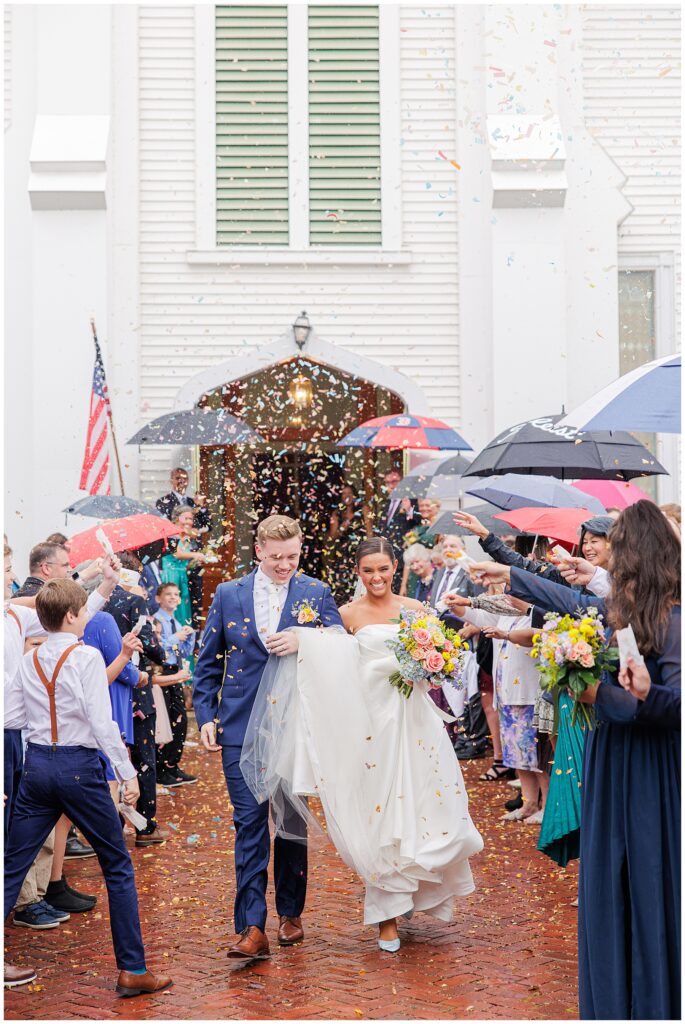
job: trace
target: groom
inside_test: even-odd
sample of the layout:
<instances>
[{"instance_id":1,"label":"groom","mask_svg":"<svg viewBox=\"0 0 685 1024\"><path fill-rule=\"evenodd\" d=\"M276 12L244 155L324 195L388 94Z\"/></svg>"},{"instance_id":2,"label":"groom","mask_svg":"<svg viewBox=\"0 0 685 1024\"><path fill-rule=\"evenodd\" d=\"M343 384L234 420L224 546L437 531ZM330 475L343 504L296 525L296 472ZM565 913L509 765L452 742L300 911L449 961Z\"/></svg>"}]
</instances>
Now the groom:
<instances>
[{"instance_id":1,"label":"groom","mask_svg":"<svg viewBox=\"0 0 685 1024\"><path fill-rule=\"evenodd\" d=\"M297 633L286 629L299 623L295 606L306 606L316 612L316 620L306 625L343 625L328 586L303 574L296 575L302 547L302 534L297 521L282 515L272 515L258 525L255 548L259 567L248 575L218 586L208 616L201 649L193 679L193 701L203 745L209 751L221 751L223 768L234 813L236 890L234 911L237 940L229 949L229 958L264 959L271 955L265 930L267 914L266 895L270 846L268 803L258 804L244 780L239 764L246 729L264 667L270 654L281 657L296 652L298 645ZM274 878L279 921L278 940L280 945L291 945L305 938L300 917L304 906L307 880L307 845L277 836L274 841Z\"/></svg>"}]
</instances>

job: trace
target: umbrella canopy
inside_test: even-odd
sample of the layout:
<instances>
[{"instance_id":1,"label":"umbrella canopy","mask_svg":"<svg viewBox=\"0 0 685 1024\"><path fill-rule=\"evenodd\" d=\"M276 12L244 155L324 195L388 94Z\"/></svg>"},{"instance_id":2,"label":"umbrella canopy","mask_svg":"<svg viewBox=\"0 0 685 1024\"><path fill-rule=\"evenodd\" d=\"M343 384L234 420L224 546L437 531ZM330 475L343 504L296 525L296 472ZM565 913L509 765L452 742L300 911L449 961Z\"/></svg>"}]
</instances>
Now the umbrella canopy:
<instances>
[{"instance_id":1,"label":"umbrella canopy","mask_svg":"<svg viewBox=\"0 0 685 1024\"><path fill-rule=\"evenodd\" d=\"M462 483L461 476L470 464L469 460L458 454L423 463L406 474L402 481L398 484L393 493L393 498L456 498L463 493L466 485Z\"/></svg>"},{"instance_id":2,"label":"umbrella canopy","mask_svg":"<svg viewBox=\"0 0 685 1024\"><path fill-rule=\"evenodd\" d=\"M172 444L207 445L253 444L263 442L263 438L249 426L223 410L214 410L195 407L191 409L167 414L157 418L139 430L127 443L139 445L168 445Z\"/></svg>"},{"instance_id":3,"label":"umbrella canopy","mask_svg":"<svg viewBox=\"0 0 685 1024\"><path fill-rule=\"evenodd\" d=\"M511 527L492 515L497 511L496 507L488 503L482 503L469 508L466 511L473 515L492 533L499 537L512 535L517 536L523 531ZM466 537L472 535L469 530L455 524L452 512L446 511L438 517L428 533L432 535L441 534L448 534Z\"/></svg>"},{"instance_id":4,"label":"umbrella canopy","mask_svg":"<svg viewBox=\"0 0 685 1024\"><path fill-rule=\"evenodd\" d=\"M336 443L340 446L346 446L368 448L454 450L472 450L471 446L455 431L442 421L408 414L398 414L371 419L357 427Z\"/></svg>"},{"instance_id":5,"label":"umbrella canopy","mask_svg":"<svg viewBox=\"0 0 685 1024\"><path fill-rule=\"evenodd\" d=\"M593 517L588 508L545 508L535 507L499 512L494 517L525 532L547 537L560 542L569 547L579 543L579 529L583 522Z\"/></svg>"},{"instance_id":6,"label":"umbrella canopy","mask_svg":"<svg viewBox=\"0 0 685 1024\"><path fill-rule=\"evenodd\" d=\"M591 496L598 500L607 508L614 508L623 509L641 500L653 500L637 486L626 481L598 480L582 480L571 485L585 496ZM588 502L588 508L592 506Z\"/></svg>"},{"instance_id":7,"label":"umbrella canopy","mask_svg":"<svg viewBox=\"0 0 685 1024\"><path fill-rule=\"evenodd\" d=\"M646 475L667 474L666 470L645 446L627 432L583 432L571 427L559 426L560 416L538 418L518 424L502 432L477 455L464 475L486 477L511 472L529 475L549 475L563 479L613 479L624 480Z\"/></svg>"},{"instance_id":8,"label":"umbrella canopy","mask_svg":"<svg viewBox=\"0 0 685 1024\"><path fill-rule=\"evenodd\" d=\"M569 425L585 430L625 430L649 432L681 433L681 355L672 355L652 361L629 372L599 391L591 398L565 415L560 425Z\"/></svg>"},{"instance_id":9,"label":"umbrella canopy","mask_svg":"<svg viewBox=\"0 0 685 1024\"><path fill-rule=\"evenodd\" d=\"M79 515L101 519L122 518L137 514L163 515L154 506L122 496L110 495L90 495L76 501L61 511L71 515Z\"/></svg>"},{"instance_id":10,"label":"umbrella canopy","mask_svg":"<svg viewBox=\"0 0 685 1024\"><path fill-rule=\"evenodd\" d=\"M163 517L157 515L138 514L124 518L113 519L75 535L71 538L69 554L71 565L75 566L87 560L99 557L103 554L103 549L96 535L101 529L109 540L114 552L129 551L138 549L153 542L178 535L179 527Z\"/></svg>"},{"instance_id":11,"label":"umbrella canopy","mask_svg":"<svg viewBox=\"0 0 685 1024\"><path fill-rule=\"evenodd\" d=\"M599 514L605 513L605 507L597 497L591 497L587 494L581 495L568 485L551 476L535 476L510 473L499 478L481 482L474 486L469 480L465 481L468 489L466 493L487 501L501 509L510 510L525 507L586 507Z\"/></svg>"}]
</instances>

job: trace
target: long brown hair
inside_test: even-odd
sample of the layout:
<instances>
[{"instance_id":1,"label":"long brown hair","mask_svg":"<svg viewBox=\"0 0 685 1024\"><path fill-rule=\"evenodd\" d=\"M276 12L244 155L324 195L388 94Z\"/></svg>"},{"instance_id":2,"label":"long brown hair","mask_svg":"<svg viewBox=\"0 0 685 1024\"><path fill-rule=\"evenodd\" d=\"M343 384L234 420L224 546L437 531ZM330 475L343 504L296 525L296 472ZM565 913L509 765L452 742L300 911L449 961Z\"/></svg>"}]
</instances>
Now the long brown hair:
<instances>
[{"instance_id":1,"label":"long brown hair","mask_svg":"<svg viewBox=\"0 0 685 1024\"><path fill-rule=\"evenodd\" d=\"M607 599L607 622L613 630L632 625L640 652L645 655L659 653L663 647L672 607L680 602L681 547L665 516L652 501L641 500L622 511L610 533L611 549L608 568L612 584L611 597Z\"/></svg>"}]
</instances>

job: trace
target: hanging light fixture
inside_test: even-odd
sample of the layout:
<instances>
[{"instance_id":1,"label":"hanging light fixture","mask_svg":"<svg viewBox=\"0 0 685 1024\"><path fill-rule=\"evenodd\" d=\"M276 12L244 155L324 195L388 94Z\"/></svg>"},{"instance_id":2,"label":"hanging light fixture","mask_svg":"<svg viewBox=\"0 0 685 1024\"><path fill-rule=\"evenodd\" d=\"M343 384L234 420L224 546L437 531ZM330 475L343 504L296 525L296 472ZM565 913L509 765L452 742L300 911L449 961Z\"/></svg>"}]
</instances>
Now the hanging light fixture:
<instances>
[{"instance_id":1,"label":"hanging light fixture","mask_svg":"<svg viewBox=\"0 0 685 1024\"><path fill-rule=\"evenodd\" d=\"M295 341L301 351L305 345L311 330L311 325L308 317L305 311L302 311L293 324L293 329Z\"/></svg>"},{"instance_id":2,"label":"hanging light fixture","mask_svg":"<svg viewBox=\"0 0 685 1024\"><path fill-rule=\"evenodd\" d=\"M312 384L308 377L302 374L298 374L290 383L288 389L288 397L298 411L302 411L311 407L313 399L313 389Z\"/></svg>"}]
</instances>

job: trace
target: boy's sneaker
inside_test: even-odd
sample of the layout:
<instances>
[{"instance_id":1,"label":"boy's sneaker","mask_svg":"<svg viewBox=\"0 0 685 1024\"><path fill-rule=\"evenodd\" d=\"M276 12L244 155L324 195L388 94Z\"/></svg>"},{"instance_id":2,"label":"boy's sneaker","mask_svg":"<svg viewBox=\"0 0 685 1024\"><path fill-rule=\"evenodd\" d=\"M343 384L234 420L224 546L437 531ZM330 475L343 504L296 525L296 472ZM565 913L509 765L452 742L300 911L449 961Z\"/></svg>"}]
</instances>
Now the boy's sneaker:
<instances>
[{"instance_id":1,"label":"boy's sneaker","mask_svg":"<svg viewBox=\"0 0 685 1024\"><path fill-rule=\"evenodd\" d=\"M44 930L58 927L61 922L69 919L69 914L52 908L46 901L40 900L20 910L15 912L13 922L16 926L31 928L35 930Z\"/></svg>"},{"instance_id":2,"label":"boy's sneaker","mask_svg":"<svg viewBox=\"0 0 685 1024\"><path fill-rule=\"evenodd\" d=\"M188 773L187 773L177 766L173 769L171 771L178 782L177 784L193 784L198 781L198 777Z\"/></svg>"},{"instance_id":3,"label":"boy's sneaker","mask_svg":"<svg viewBox=\"0 0 685 1024\"><path fill-rule=\"evenodd\" d=\"M172 788L177 787L183 784L182 780L176 777L178 776L169 769L164 769L166 770L157 773L157 788L161 787L169 789Z\"/></svg>"}]
</instances>

